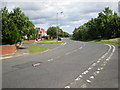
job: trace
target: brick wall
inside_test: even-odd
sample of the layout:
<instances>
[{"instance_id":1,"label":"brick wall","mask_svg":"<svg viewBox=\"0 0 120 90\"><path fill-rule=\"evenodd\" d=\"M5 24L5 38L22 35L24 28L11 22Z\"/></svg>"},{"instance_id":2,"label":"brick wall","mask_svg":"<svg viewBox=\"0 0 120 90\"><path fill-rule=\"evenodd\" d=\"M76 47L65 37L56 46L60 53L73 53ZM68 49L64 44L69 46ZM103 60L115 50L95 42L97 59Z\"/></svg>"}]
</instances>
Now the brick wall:
<instances>
[{"instance_id":1,"label":"brick wall","mask_svg":"<svg viewBox=\"0 0 120 90\"><path fill-rule=\"evenodd\" d=\"M24 42L35 42L37 40L23 40L25 41L21 41Z\"/></svg>"},{"instance_id":2,"label":"brick wall","mask_svg":"<svg viewBox=\"0 0 120 90\"><path fill-rule=\"evenodd\" d=\"M17 49L15 44L11 45L0 45L0 55L2 55L13 54Z\"/></svg>"}]
</instances>

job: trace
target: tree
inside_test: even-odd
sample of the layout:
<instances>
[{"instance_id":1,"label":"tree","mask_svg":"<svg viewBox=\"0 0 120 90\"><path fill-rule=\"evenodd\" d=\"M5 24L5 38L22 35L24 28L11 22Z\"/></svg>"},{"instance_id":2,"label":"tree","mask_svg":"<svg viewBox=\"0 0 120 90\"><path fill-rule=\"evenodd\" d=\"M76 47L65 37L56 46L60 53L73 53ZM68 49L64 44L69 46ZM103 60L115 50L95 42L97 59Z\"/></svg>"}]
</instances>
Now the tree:
<instances>
[{"instance_id":1,"label":"tree","mask_svg":"<svg viewBox=\"0 0 120 90\"><path fill-rule=\"evenodd\" d=\"M20 38L20 36L17 28L12 19L10 17L7 9L6 6L3 10L2 8L2 41L8 44L12 44L17 43L17 42Z\"/></svg>"},{"instance_id":2,"label":"tree","mask_svg":"<svg viewBox=\"0 0 120 90\"><path fill-rule=\"evenodd\" d=\"M47 31L47 33L49 36L54 38L57 37L57 28L55 27L49 27Z\"/></svg>"},{"instance_id":3,"label":"tree","mask_svg":"<svg viewBox=\"0 0 120 90\"><path fill-rule=\"evenodd\" d=\"M28 17L24 15L24 13L19 9L21 8L17 8L13 9L14 10L9 13L6 7L5 6L2 10L2 38L3 42L8 43L6 44L11 44L15 43L20 42L26 38L23 37L27 36L28 41L30 39L36 39L37 35L36 37L37 33L37 30L33 28L34 24L33 26L32 22L30 22Z\"/></svg>"},{"instance_id":4,"label":"tree","mask_svg":"<svg viewBox=\"0 0 120 90\"><path fill-rule=\"evenodd\" d=\"M104 11L103 9L103 12L98 13L98 17L90 20L86 23L83 25L79 27L74 29L73 34L73 38L76 39L107 39L115 37L120 37L120 17L117 16L117 13L113 13L112 9L111 11L107 6L107 9L106 7Z\"/></svg>"},{"instance_id":5,"label":"tree","mask_svg":"<svg viewBox=\"0 0 120 90\"><path fill-rule=\"evenodd\" d=\"M47 31L47 34L51 37L56 38L58 33L58 36L63 37L70 37L70 34L66 32L65 32L61 29L58 27L49 27Z\"/></svg>"}]
</instances>

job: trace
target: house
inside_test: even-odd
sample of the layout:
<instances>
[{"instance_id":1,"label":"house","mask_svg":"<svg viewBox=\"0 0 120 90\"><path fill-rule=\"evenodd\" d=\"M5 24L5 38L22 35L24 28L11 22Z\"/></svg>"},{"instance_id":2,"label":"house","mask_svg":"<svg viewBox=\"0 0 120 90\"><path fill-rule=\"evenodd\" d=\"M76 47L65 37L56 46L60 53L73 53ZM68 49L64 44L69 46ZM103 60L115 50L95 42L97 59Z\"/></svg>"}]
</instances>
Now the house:
<instances>
[{"instance_id":1,"label":"house","mask_svg":"<svg viewBox=\"0 0 120 90\"><path fill-rule=\"evenodd\" d=\"M46 31L42 28L38 28L37 26L36 30L37 28L38 34L37 39L39 40L43 40L42 39L43 36L47 36L47 35Z\"/></svg>"}]
</instances>

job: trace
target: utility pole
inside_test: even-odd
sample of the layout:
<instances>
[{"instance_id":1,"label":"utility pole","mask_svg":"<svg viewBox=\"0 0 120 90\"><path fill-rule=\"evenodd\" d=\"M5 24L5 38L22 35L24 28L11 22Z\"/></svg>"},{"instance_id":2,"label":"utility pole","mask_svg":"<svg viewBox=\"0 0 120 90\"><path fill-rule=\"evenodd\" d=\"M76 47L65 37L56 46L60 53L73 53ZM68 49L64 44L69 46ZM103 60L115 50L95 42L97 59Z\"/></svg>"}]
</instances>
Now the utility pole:
<instances>
[{"instance_id":1,"label":"utility pole","mask_svg":"<svg viewBox=\"0 0 120 90\"><path fill-rule=\"evenodd\" d=\"M56 35L57 37L57 41L58 39L58 26L59 28L58 21L58 17L59 13L62 14L64 13L61 11L59 12L57 12L56 17L57 29Z\"/></svg>"}]
</instances>

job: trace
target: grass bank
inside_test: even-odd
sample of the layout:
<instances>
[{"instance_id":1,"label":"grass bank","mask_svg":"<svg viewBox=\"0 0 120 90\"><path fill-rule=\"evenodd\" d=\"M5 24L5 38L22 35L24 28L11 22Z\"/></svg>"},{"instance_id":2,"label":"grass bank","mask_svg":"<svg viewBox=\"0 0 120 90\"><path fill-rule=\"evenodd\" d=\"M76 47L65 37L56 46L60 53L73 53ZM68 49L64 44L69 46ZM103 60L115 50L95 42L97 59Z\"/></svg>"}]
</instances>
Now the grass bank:
<instances>
[{"instance_id":1,"label":"grass bank","mask_svg":"<svg viewBox=\"0 0 120 90\"><path fill-rule=\"evenodd\" d=\"M65 43L62 41L43 41L41 42L36 43L39 44L54 44L61 43Z\"/></svg>"},{"instance_id":2,"label":"grass bank","mask_svg":"<svg viewBox=\"0 0 120 90\"><path fill-rule=\"evenodd\" d=\"M111 39L104 39L94 40L90 40L87 42L91 42L100 43L107 44L120 45L120 38L115 38Z\"/></svg>"},{"instance_id":3,"label":"grass bank","mask_svg":"<svg viewBox=\"0 0 120 90\"><path fill-rule=\"evenodd\" d=\"M48 50L48 48L47 47L39 46L30 46L28 47L29 53L31 53L42 52Z\"/></svg>"}]
</instances>

